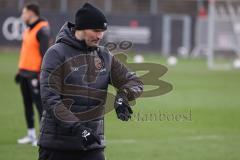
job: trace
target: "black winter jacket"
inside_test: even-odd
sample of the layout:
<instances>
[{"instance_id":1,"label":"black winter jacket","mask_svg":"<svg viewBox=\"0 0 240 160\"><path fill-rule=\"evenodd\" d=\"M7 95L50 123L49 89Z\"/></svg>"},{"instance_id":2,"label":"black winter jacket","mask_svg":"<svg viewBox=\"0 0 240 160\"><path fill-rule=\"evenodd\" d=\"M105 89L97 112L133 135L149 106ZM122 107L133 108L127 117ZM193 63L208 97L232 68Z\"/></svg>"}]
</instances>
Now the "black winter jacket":
<instances>
[{"instance_id":1,"label":"black winter jacket","mask_svg":"<svg viewBox=\"0 0 240 160\"><path fill-rule=\"evenodd\" d=\"M84 41L77 40L74 35L74 24L67 22L62 27L56 39L56 43L48 49L43 59L40 77L40 83L41 95L44 111L41 123L39 141L39 146L52 149L63 150L87 150L101 148L105 148L104 133L104 120L103 116L104 110L104 106L107 94L108 84L111 84L119 90L124 89L127 93L128 99L133 100L138 97L139 97L143 89L143 84L134 73L130 71L104 47L91 48L87 47ZM82 133L80 131L80 126L90 127L101 140L101 144L95 143L86 147L81 140ZM93 109L97 106L103 106L96 112L101 114L92 113L88 120L84 115L78 115L74 113L82 113Z\"/></svg>"}]
</instances>

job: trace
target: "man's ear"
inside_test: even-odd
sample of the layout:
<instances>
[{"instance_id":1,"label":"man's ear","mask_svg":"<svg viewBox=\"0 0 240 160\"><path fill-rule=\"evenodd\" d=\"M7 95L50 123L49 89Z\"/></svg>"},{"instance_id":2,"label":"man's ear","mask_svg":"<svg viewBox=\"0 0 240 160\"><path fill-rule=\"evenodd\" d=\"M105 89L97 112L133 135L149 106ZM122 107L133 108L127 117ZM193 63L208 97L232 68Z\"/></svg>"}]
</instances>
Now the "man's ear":
<instances>
[{"instance_id":1,"label":"man's ear","mask_svg":"<svg viewBox=\"0 0 240 160\"><path fill-rule=\"evenodd\" d=\"M78 31L80 30L75 30L75 35L77 39L81 40L85 39L85 35L84 30Z\"/></svg>"},{"instance_id":2,"label":"man's ear","mask_svg":"<svg viewBox=\"0 0 240 160\"><path fill-rule=\"evenodd\" d=\"M82 30L82 36L84 40L86 35L86 30Z\"/></svg>"}]
</instances>

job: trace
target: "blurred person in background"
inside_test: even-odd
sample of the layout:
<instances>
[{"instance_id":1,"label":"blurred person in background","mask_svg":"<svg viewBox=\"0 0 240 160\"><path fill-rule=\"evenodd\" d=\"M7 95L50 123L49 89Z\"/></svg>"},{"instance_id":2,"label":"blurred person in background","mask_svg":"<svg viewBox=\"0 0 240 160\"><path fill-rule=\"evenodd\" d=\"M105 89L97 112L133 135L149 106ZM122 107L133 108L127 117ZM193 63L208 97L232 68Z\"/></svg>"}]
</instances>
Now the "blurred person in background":
<instances>
[{"instance_id":1,"label":"blurred person in background","mask_svg":"<svg viewBox=\"0 0 240 160\"><path fill-rule=\"evenodd\" d=\"M22 11L22 15L21 16L27 27L23 34L19 60L18 67L18 71L15 77L15 82L20 84L21 93L23 98L24 109L25 117L27 125L27 135L24 137L17 140L18 144L27 144L29 143L36 147L37 141L36 133L34 125L34 111L33 104L37 105L36 106L39 118L40 119L42 115L42 105L40 95L39 75L40 71L41 64L43 56L49 46L50 30L48 22L40 17L39 5L32 3L25 5Z\"/></svg>"},{"instance_id":2,"label":"blurred person in background","mask_svg":"<svg viewBox=\"0 0 240 160\"><path fill-rule=\"evenodd\" d=\"M107 48L99 45L100 41L103 37L104 32L107 28L107 20L101 11L90 4L86 3L77 12L75 16L75 25L69 22L65 23L57 35L56 42L53 46L49 48L44 57L40 77L41 96L44 110L42 116L40 133L38 145L40 146L39 151L39 160L104 160L104 149L105 145L104 134L104 115L88 119L89 114L83 122L80 116L75 115L75 113L83 112L85 113L99 106L104 106L107 93L108 84L113 85L117 90L117 94L115 98L114 106L119 119L126 121L131 117L132 111L128 102L135 99L140 96L143 90L143 85L135 73L128 70L125 65L109 52ZM65 102L71 101L70 109ZM82 94L75 94L80 92Z\"/></svg>"}]
</instances>

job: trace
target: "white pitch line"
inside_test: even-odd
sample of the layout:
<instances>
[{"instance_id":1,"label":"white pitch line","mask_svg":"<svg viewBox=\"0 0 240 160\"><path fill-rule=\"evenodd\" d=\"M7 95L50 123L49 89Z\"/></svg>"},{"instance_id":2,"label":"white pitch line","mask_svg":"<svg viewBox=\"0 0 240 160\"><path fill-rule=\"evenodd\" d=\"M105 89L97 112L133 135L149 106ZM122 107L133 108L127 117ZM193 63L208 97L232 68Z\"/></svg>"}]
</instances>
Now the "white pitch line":
<instances>
[{"instance_id":1,"label":"white pitch line","mask_svg":"<svg viewBox=\"0 0 240 160\"><path fill-rule=\"evenodd\" d=\"M192 140L220 140L224 138L223 136L217 135L201 135L197 136L190 136L185 139Z\"/></svg>"}]
</instances>

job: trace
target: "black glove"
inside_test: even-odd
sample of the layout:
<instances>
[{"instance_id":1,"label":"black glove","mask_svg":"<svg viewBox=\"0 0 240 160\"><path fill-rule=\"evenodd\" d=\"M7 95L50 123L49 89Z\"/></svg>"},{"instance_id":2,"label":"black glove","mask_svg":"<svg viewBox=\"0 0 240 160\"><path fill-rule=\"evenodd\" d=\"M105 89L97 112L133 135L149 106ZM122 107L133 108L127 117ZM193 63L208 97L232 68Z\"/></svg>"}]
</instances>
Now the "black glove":
<instances>
[{"instance_id":1,"label":"black glove","mask_svg":"<svg viewBox=\"0 0 240 160\"><path fill-rule=\"evenodd\" d=\"M128 121L131 117L131 115L133 112L128 102L128 100L125 92L121 91L117 93L114 104L115 109L118 119L122 120L123 121Z\"/></svg>"},{"instance_id":2,"label":"black glove","mask_svg":"<svg viewBox=\"0 0 240 160\"><path fill-rule=\"evenodd\" d=\"M82 131L82 140L84 141L82 141L85 146L91 145L92 144L96 142L100 145L101 144L99 136L98 136L89 128L85 129Z\"/></svg>"},{"instance_id":3,"label":"black glove","mask_svg":"<svg viewBox=\"0 0 240 160\"><path fill-rule=\"evenodd\" d=\"M90 145L96 142L100 145L101 144L99 136L96 135L92 130L92 129L85 127L81 127L81 136L83 144L86 146Z\"/></svg>"},{"instance_id":4,"label":"black glove","mask_svg":"<svg viewBox=\"0 0 240 160\"><path fill-rule=\"evenodd\" d=\"M19 84L21 79L21 76L18 72L15 76L15 83L18 84Z\"/></svg>"}]
</instances>

